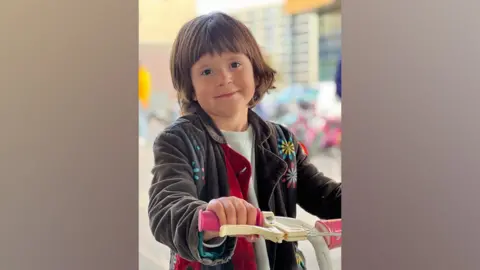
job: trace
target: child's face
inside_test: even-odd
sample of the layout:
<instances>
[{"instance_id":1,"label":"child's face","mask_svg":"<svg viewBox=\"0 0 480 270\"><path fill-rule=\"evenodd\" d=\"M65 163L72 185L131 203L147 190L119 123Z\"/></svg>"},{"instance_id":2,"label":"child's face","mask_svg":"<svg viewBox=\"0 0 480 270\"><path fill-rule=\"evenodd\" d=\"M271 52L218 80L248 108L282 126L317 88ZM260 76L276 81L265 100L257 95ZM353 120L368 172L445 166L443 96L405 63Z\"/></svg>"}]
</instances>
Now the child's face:
<instances>
[{"instance_id":1,"label":"child's face","mask_svg":"<svg viewBox=\"0 0 480 270\"><path fill-rule=\"evenodd\" d=\"M209 114L224 117L230 117L246 111L248 104L254 96L255 88L254 74L252 64L246 55L234 53L225 52L219 55L215 54L212 55L208 54L204 55L192 66L191 75L193 86L195 90L195 98L203 109Z\"/></svg>"}]
</instances>

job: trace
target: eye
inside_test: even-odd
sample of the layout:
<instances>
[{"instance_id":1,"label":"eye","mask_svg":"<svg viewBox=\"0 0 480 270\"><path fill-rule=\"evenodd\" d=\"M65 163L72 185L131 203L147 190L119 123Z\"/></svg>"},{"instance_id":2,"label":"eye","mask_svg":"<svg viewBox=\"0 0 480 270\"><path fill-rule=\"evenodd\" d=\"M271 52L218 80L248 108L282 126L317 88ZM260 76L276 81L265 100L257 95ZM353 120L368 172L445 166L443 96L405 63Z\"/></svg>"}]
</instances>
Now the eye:
<instances>
[{"instance_id":1,"label":"eye","mask_svg":"<svg viewBox=\"0 0 480 270\"><path fill-rule=\"evenodd\" d=\"M242 65L238 62L235 62L231 63L231 65L232 68L237 68L241 66Z\"/></svg>"},{"instance_id":2,"label":"eye","mask_svg":"<svg viewBox=\"0 0 480 270\"><path fill-rule=\"evenodd\" d=\"M206 70L202 71L201 75L203 76L207 76L211 74L212 70L211 72L211 69L204 69Z\"/></svg>"}]
</instances>

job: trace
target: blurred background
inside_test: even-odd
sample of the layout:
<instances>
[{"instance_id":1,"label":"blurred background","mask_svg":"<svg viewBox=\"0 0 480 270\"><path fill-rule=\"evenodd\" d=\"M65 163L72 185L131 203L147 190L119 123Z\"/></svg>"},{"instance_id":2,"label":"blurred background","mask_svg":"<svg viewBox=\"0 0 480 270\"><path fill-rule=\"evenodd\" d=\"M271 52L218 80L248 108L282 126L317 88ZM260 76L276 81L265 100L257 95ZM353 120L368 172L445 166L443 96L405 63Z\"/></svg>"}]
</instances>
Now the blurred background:
<instances>
[{"instance_id":1,"label":"blurred background","mask_svg":"<svg viewBox=\"0 0 480 270\"><path fill-rule=\"evenodd\" d=\"M278 71L277 89L265 97L261 104L255 109L264 119L281 123L289 127L308 150L314 164L324 173L337 181L341 181L341 93L338 69L341 58L341 6L339 0L244 0L240 1L208 0L139 0L139 61L140 69L139 80L148 89L139 94L139 230L139 250L140 270L168 270L170 250L154 240L149 227L147 213L148 191L152 178L151 171L153 164L151 143L164 127L179 117L179 110L169 71L169 59L171 46L178 31L184 23L198 15L216 11L223 11L237 18L250 28L271 66ZM306 256L308 269L318 269L312 247L307 243L299 243ZM341 269L340 260L341 249L332 250L332 255L336 269ZM299 208L298 218L313 223L315 218Z\"/></svg>"}]
</instances>

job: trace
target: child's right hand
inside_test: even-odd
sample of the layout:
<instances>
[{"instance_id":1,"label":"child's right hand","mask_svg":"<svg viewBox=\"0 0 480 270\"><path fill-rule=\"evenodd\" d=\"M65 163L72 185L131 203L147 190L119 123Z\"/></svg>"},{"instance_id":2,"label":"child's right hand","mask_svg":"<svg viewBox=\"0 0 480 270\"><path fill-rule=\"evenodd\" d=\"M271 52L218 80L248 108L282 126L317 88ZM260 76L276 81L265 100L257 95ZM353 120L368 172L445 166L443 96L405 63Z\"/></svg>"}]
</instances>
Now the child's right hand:
<instances>
[{"instance_id":1,"label":"child's right hand","mask_svg":"<svg viewBox=\"0 0 480 270\"><path fill-rule=\"evenodd\" d=\"M251 204L244 200L233 196L231 197L223 197L216 199L212 200L209 202L206 210L214 212L217 216L221 225L256 225L257 213L257 208ZM204 232L204 242L219 236L218 232ZM250 237L249 241L253 241L256 239L254 237Z\"/></svg>"}]
</instances>

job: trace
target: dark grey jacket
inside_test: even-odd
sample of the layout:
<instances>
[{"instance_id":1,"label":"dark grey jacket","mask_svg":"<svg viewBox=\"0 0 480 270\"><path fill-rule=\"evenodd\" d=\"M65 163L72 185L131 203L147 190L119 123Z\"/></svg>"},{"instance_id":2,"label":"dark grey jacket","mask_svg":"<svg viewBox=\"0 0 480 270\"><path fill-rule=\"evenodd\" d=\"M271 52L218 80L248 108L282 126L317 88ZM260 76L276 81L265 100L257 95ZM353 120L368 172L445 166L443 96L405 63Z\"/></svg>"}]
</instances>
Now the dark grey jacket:
<instances>
[{"instance_id":1,"label":"dark grey jacket","mask_svg":"<svg viewBox=\"0 0 480 270\"><path fill-rule=\"evenodd\" d=\"M231 171L249 167L249 164L242 164L243 160L230 151L222 134L210 118L200 107L196 105L191 114L182 117L163 131L156 139L153 147L155 164L152 171L154 176L149 194L150 198L148 212L152 231L157 241L170 247L173 255L171 269L233 269L231 259L238 239L229 237L223 246L223 252L216 257L206 258L204 253L209 251L202 250L198 230L198 211L206 207L208 200L230 195L230 189L227 179L231 178ZM255 136L255 158L258 199L261 210L272 211L278 216L296 217L296 208L297 204L310 213L322 219L341 218L341 184L329 179L319 172L302 150L295 138L286 128L277 124L264 121L250 110L249 121L253 128ZM271 269L299 269L295 255L299 252L296 243L286 243L278 244L267 242L267 247ZM251 177L250 172L243 176L238 176L238 182ZM191 265L184 268L180 265ZM235 254L242 251L236 249Z\"/></svg>"}]
</instances>

